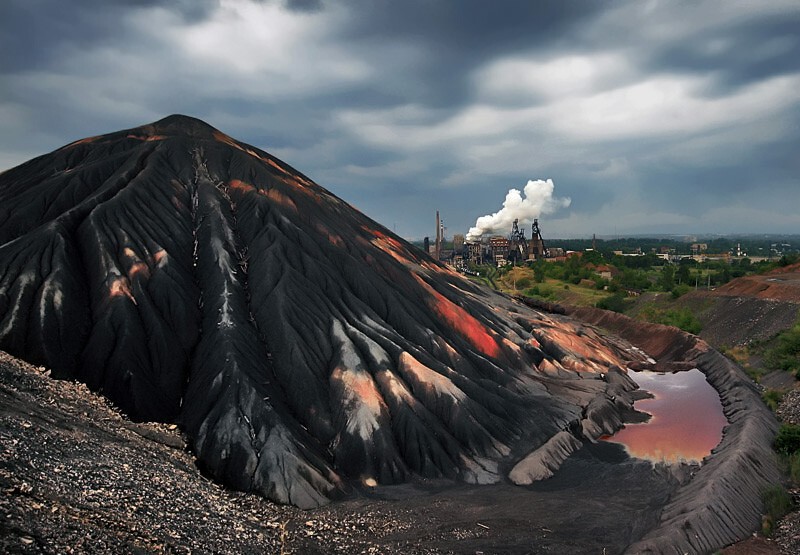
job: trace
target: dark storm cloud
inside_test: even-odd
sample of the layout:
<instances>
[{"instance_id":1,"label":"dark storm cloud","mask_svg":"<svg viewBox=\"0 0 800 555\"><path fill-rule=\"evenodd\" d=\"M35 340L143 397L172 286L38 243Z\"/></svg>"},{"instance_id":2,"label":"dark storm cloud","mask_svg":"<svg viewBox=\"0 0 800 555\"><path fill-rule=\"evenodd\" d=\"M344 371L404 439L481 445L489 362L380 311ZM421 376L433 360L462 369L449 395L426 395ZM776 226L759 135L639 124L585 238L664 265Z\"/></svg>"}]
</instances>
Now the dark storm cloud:
<instances>
[{"instance_id":1,"label":"dark storm cloud","mask_svg":"<svg viewBox=\"0 0 800 555\"><path fill-rule=\"evenodd\" d=\"M617 226L686 226L705 218L726 224L725 209L740 218L756 187L783 195L800 186L794 152L800 141L800 118L796 91L800 84L800 10L794 1L744 2L528 2L347 0L209 0L201 2L12 0L0 4L0 69L1 167L11 165L81 137L145 123L175 112L195 115L244 141L269 150L387 225L396 221L398 232L415 238L431 233L430 214L413 206L440 207L452 233L473 224L476 217L497 209L509 187L521 188L528 179L553 177L557 195L573 197L571 208L550 218L553 234L608 233L600 227L613 220ZM755 221L764 212L753 212L752 227L800 225L798 218L779 205L777 219Z\"/></svg>"},{"instance_id":2,"label":"dark storm cloud","mask_svg":"<svg viewBox=\"0 0 800 555\"><path fill-rule=\"evenodd\" d=\"M214 3L209 0L177 0L166 3L155 0L78 0L66 2L35 0L4 0L0 5L0 18L2 25L0 40L3 55L0 59L0 72L37 69L46 66L61 54L76 53L83 49L104 46L138 38L129 34L124 24L124 16L132 10L164 5L167 9L188 21L200 19L206 16Z\"/></svg>"},{"instance_id":3,"label":"dark storm cloud","mask_svg":"<svg viewBox=\"0 0 800 555\"><path fill-rule=\"evenodd\" d=\"M322 0L285 0L286 7L291 10L303 12L314 12L323 9L323 4Z\"/></svg>"},{"instance_id":4,"label":"dark storm cloud","mask_svg":"<svg viewBox=\"0 0 800 555\"><path fill-rule=\"evenodd\" d=\"M564 1L527 2L511 1L489 2L474 0L455 2L433 2L418 0L403 2L356 0L350 3L352 16L339 32L339 37L367 56L374 52L384 55L389 44L409 44L427 54L415 60L413 67L403 64L403 59L385 65L389 73L399 67L404 71L396 77L398 82L413 83L412 87L401 87L411 98L437 107L456 106L469 101L471 94L469 75L472 70L497 55L513 52L530 52L535 49L553 49L560 43L568 42L570 35L602 8L601 3Z\"/></svg>"},{"instance_id":5,"label":"dark storm cloud","mask_svg":"<svg viewBox=\"0 0 800 555\"><path fill-rule=\"evenodd\" d=\"M755 82L777 76L800 72L800 59L797 55L800 39L796 30L800 27L800 9L795 13L744 22L706 34L701 34L691 41L669 44L651 53L645 63L645 67L661 71L704 73L713 72L717 87L713 92L717 94Z\"/></svg>"}]
</instances>

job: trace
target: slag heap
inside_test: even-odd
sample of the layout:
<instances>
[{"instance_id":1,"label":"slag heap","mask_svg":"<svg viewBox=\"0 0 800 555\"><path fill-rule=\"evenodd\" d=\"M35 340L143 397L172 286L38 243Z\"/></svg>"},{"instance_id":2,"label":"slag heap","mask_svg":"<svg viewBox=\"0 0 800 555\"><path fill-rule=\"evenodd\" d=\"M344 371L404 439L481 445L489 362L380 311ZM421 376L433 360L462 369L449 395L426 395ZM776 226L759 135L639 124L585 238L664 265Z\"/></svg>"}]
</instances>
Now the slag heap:
<instances>
[{"instance_id":1,"label":"slag heap","mask_svg":"<svg viewBox=\"0 0 800 555\"><path fill-rule=\"evenodd\" d=\"M580 325L559 316L544 315L470 284L276 158L189 117L171 116L150 125L78 141L0 174L0 348L31 362L50 366L57 377L82 380L135 419L181 423L202 466L227 485L302 507L318 506L354 487L403 482L413 475L485 484L507 479L523 484L547 476L580 443L614 431L631 402L626 392L634 387L616 367L625 364L623 351Z\"/></svg>"}]
</instances>

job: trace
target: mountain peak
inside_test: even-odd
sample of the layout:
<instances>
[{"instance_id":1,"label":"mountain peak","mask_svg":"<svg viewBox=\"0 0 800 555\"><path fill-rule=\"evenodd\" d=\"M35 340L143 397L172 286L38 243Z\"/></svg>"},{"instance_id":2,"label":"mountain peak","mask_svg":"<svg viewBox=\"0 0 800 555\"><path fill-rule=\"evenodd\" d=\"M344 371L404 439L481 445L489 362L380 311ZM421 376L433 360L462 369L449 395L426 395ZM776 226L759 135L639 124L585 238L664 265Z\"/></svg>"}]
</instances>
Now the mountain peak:
<instances>
[{"instance_id":1,"label":"mountain peak","mask_svg":"<svg viewBox=\"0 0 800 555\"><path fill-rule=\"evenodd\" d=\"M143 131L149 134L153 134L169 136L181 135L199 138L212 138L215 133L220 133L218 130L204 121L194 117L181 114L172 114L152 123L135 128L134 129L138 131Z\"/></svg>"}]
</instances>

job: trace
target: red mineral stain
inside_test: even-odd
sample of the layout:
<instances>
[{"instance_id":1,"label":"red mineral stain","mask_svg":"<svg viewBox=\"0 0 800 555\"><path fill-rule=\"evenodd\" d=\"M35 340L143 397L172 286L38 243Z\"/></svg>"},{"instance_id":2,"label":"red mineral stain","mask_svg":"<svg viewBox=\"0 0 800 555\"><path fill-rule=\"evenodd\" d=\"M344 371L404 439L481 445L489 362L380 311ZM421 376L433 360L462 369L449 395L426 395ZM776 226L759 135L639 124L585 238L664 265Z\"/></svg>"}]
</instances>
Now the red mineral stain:
<instances>
[{"instance_id":1,"label":"red mineral stain","mask_svg":"<svg viewBox=\"0 0 800 555\"><path fill-rule=\"evenodd\" d=\"M164 135L138 135L130 134L125 137L144 141L146 142L162 140L166 138Z\"/></svg>"},{"instance_id":2,"label":"red mineral stain","mask_svg":"<svg viewBox=\"0 0 800 555\"><path fill-rule=\"evenodd\" d=\"M327 237L330 243L340 248L344 248L345 244L341 236L332 231L326 226L319 222L315 222L315 228L322 234Z\"/></svg>"},{"instance_id":3,"label":"red mineral stain","mask_svg":"<svg viewBox=\"0 0 800 555\"><path fill-rule=\"evenodd\" d=\"M150 271L148 266L143 262L139 261L132 264L127 272L129 277L132 278L136 277L139 273L143 275L143 277L149 277Z\"/></svg>"},{"instance_id":4,"label":"red mineral stain","mask_svg":"<svg viewBox=\"0 0 800 555\"><path fill-rule=\"evenodd\" d=\"M406 264L411 263L408 253L401 243L395 239L377 230L364 227L361 228L374 237L370 242L373 245L377 247L391 256L399 262Z\"/></svg>"},{"instance_id":5,"label":"red mineral stain","mask_svg":"<svg viewBox=\"0 0 800 555\"><path fill-rule=\"evenodd\" d=\"M629 375L645 390L653 394L655 398L637 401L634 408L651 414L652 418L646 423L628 425L606 440L624 445L631 456L656 462L664 461L669 463L702 461L721 440L723 429L727 424L718 395L698 369L688 371L666 374L647 371L638 372L629 370Z\"/></svg>"},{"instance_id":6,"label":"red mineral stain","mask_svg":"<svg viewBox=\"0 0 800 555\"><path fill-rule=\"evenodd\" d=\"M241 151L245 151L236 141L226 134L218 131L214 131L213 135L214 139L218 141L233 147Z\"/></svg>"},{"instance_id":7,"label":"red mineral stain","mask_svg":"<svg viewBox=\"0 0 800 555\"><path fill-rule=\"evenodd\" d=\"M430 297L427 301L428 306L442 319L458 333L465 338L480 352L489 357L496 358L500 355L500 348L496 340L487 328L465 310L436 291L416 274L412 274L415 278L429 293Z\"/></svg>"},{"instance_id":8,"label":"red mineral stain","mask_svg":"<svg viewBox=\"0 0 800 555\"><path fill-rule=\"evenodd\" d=\"M265 162L283 174L287 174L287 171L274 161L272 159L266 158L268 159L264 159Z\"/></svg>"},{"instance_id":9,"label":"red mineral stain","mask_svg":"<svg viewBox=\"0 0 800 555\"><path fill-rule=\"evenodd\" d=\"M277 203L297 213L298 211L296 204L290 197L273 187L267 190L262 189L258 192L272 201Z\"/></svg>"},{"instance_id":10,"label":"red mineral stain","mask_svg":"<svg viewBox=\"0 0 800 555\"><path fill-rule=\"evenodd\" d=\"M243 193L249 193L255 191L255 187L254 186L236 179L229 181L229 187L234 190Z\"/></svg>"},{"instance_id":11,"label":"red mineral stain","mask_svg":"<svg viewBox=\"0 0 800 555\"><path fill-rule=\"evenodd\" d=\"M71 148L83 144L87 144L95 142L102 138L102 136L94 136L88 137L70 143L62 148Z\"/></svg>"}]
</instances>

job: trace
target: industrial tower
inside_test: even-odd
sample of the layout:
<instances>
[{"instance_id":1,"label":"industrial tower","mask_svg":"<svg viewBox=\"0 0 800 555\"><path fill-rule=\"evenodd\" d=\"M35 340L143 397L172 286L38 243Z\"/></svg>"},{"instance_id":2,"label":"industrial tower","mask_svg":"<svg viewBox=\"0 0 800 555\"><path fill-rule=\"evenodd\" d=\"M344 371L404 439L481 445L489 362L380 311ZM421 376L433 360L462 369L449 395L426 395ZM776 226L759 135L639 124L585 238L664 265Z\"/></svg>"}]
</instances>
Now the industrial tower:
<instances>
[{"instance_id":1,"label":"industrial tower","mask_svg":"<svg viewBox=\"0 0 800 555\"><path fill-rule=\"evenodd\" d=\"M538 219L534 219L532 226L532 230L531 239L528 244L528 254L529 259L537 260L541 258L546 258L548 255L548 250L546 247L539 228Z\"/></svg>"}]
</instances>

